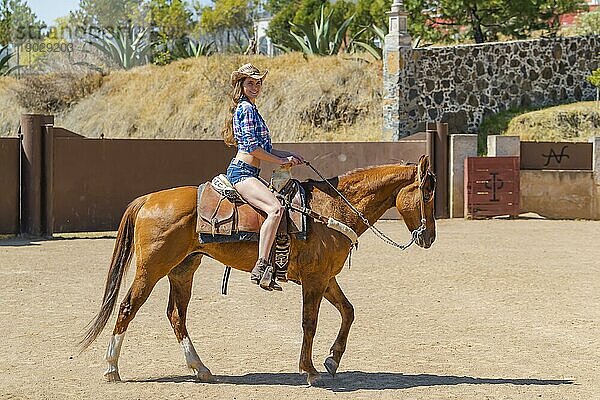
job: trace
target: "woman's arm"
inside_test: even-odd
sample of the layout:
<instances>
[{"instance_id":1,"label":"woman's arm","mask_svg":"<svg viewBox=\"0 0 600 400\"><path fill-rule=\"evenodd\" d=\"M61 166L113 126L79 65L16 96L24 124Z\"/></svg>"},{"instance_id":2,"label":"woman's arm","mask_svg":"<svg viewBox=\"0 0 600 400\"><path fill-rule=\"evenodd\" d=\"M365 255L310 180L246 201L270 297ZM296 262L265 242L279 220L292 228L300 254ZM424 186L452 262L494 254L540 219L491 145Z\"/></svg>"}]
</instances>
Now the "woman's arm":
<instances>
[{"instance_id":1,"label":"woman's arm","mask_svg":"<svg viewBox=\"0 0 600 400\"><path fill-rule=\"evenodd\" d=\"M289 164L294 164L294 156L280 156L278 152L273 151L273 153L270 153L259 147L254 150L248 153L254 157L262 161L273 163L278 165Z\"/></svg>"},{"instance_id":2,"label":"woman's arm","mask_svg":"<svg viewBox=\"0 0 600 400\"><path fill-rule=\"evenodd\" d=\"M271 150L272 154L276 155L276 156L284 158L293 157L297 159L302 163L304 162L304 158L300 155L293 152L283 150L273 149Z\"/></svg>"}]
</instances>

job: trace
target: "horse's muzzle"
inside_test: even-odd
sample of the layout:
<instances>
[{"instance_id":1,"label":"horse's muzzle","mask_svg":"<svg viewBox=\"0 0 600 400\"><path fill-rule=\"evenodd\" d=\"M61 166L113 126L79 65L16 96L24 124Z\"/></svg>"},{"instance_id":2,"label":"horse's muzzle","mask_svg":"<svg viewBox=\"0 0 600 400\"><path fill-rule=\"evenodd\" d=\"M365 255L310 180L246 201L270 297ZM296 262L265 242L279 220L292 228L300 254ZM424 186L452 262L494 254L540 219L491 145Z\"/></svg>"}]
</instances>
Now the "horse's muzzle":
<instances>
[{"instance_id":1,"label":"horse's muzzle","mask_svg":"<svg viewBox=\"0 0 600 400\"><path fill-rule=\"evenodd\" d=\"M418 246L426 249L431 247L431 246L435 240L435 232L434 234L430 234L426 231L424 231L417 237L416 242Z\"/></svg>"}]
</instances>

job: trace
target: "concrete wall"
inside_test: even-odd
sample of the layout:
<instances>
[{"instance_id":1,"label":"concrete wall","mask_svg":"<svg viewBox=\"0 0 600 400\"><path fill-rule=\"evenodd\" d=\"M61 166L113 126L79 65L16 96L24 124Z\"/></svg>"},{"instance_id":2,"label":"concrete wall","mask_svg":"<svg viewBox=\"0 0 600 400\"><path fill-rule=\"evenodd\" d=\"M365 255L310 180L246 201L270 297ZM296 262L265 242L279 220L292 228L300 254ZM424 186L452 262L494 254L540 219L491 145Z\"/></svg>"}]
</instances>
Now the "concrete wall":
<instances>
[{"instance_id":1,"label":"concrete wall","mask_svg":"<svg viewBox=\"0 0 600 400\"><path fill-rule=\"evenodd\" d=\"M412 48L390 34L386 39L384 59L384 137L400 138L422 129L424 123L430 121L448 122L451 133L476 133L484 116L517 106L545 106L574 101L594 99L595 89L585 78L600 65L600 36L574 37L466 45L446 47Z\"/></svg>"},{"instance_id":2,"label":"concrete wall","mask_svg":"<svg viewBox=\"0 0 600 400\"><path fill-rule=\"evenodd\" d=\"M545 217L555 219L600 219L600 137L590 139L593 148L592 155L592 169L588 171L584 170L574 170L570 171L554 169L526 170L521 169L520 173L521 205L521 213L533 212ZM520 155L519 137L501 136L488 136L488 155Z\"/></svg>"},{"instance_id":3,"label":"concrete wall","mask_svg":"<svg viewBox=\"0 0 600 400\"><path fill-rule=\"evenodd\" d=\"M521 213L533 212L545 217L555 219L593 219L597 212L596 207L597 189L594 183L594 172L587 171L520 170L521 202Z\"/></svg>"}]
</instances>

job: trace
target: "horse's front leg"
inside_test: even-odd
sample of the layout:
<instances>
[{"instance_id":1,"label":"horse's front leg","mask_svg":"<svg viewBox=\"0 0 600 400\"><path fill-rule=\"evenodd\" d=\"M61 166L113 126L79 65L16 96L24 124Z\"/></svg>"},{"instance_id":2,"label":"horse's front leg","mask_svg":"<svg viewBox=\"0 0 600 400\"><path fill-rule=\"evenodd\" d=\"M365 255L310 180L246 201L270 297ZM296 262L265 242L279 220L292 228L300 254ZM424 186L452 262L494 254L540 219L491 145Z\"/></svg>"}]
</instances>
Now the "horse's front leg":
<instances>
[{"instance_id":1,"label":"horse's front leg","mask_svg":"<svg viewBox=\"0 0 600 400\"><path fill-rule=\"evenodd\" d=\"M314 385L319 378L319 374L315 368L312 359L312 347L317 325L319 309L325 290L327 283L317 282L308 282L302 281L303 307L302 319L303 339L300 358L299 367L301 373L305 372L308 374L307 381L309 385Z\"/></svg>"},{"instance_id":2,"label":"horse's front leg","mask_svg":"<svg viewBox=\"0 0 600 400\"><path fill-rule=\"evenodd\" d=\"M327 357L324 364L328 372L334 377L341 359L345 351L350 328L354 320L354 308L345 295L334 277L330 281L326 290L324 296L340 312L342 320L338 335L334 343L331 348L330 356Z\"/></svg>"}]
</instances>

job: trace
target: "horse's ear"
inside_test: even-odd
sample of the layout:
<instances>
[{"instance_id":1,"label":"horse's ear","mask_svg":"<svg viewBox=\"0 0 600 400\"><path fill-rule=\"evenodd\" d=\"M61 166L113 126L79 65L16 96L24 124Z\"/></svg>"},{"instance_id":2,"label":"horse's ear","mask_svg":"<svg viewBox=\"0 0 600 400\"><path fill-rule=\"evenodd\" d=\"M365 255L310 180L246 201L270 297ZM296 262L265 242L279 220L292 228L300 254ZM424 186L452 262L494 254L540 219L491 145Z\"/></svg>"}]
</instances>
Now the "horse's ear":
<instances>
[{"instance_id":1,"label":"horse's ear","mask_svg":"<svg viewBox=\"0 0 600 400\"><path fill-rule=\"evenodd\" d=\"M419 160L418 167L418 171L419 181L423 180L422 179L426 174L430 167L430 160L428 155L422 155Z\"/></svg>"}]
</instances>

